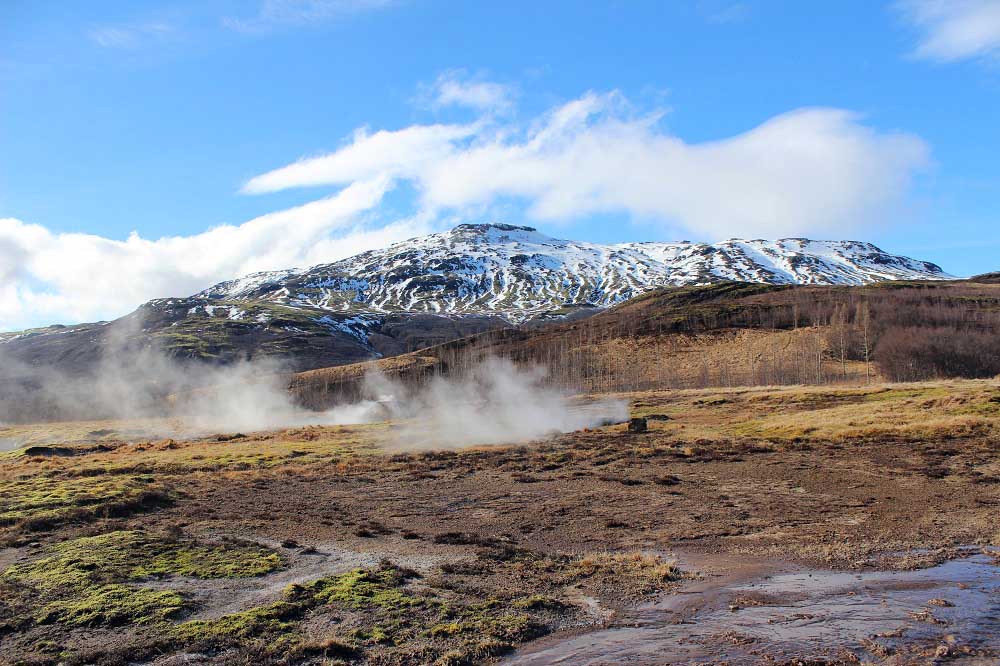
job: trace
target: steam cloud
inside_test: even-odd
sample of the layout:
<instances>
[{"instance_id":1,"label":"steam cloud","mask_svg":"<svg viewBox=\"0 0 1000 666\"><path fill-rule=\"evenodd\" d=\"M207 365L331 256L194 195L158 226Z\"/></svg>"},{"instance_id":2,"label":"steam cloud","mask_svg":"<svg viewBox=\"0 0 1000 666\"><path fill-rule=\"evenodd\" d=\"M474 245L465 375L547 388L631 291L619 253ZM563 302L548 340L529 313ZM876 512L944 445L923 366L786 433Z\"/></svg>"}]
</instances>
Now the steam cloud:
<instances>
[{"instance_id":1,"label":"steam cloud","mask_svg":"<svg viewBox=\"0 0 1000 666\"><path fill-rule=\"evenodd\" d=\"M344 409L367 409L370 420L385 415L401 422L389 433L389 443L402 448L456 448L470 445L523 442L551 435L627 420L629 407L623 400L606 400L575 404L567 395L544 385L545 373L541 367L519 368L508 362L489 358L459 377L436 377L414 389L376 373L370 373L366 379L366 393L378 400L331 410L334 415Z\"/></svg>"},{"instance_id":2,"label":"steam cloud","mask_svg":"<svg viewBox=\"0 0 1000 666\"><path fill-rule=\"evenodd\" d=\"M386 445L402 448L452 448L478 444L515 443L627 419L627 405L622 401L579 402L545 384L545 374L541 368L520 368L501 360L486 360L457 376L435 377L413 385L389 379L373 370L365 377L361 401L318 412L297 405L288 389L287 367L266 360L215 366L178 361L151 347L136 348L123 338L111 341L101 359L86 371L70 373L14 361L0 356L0 423L46 420L163 419L154 423L134 424L151 436L188 436L218 432L245 432L302 426L365 423L393 419ZM12 441L0 440L0 451L13 445Z\"/></svg>"},{"instance_id":3,"label":"steam cloud","mask_svg":"<svg viewBox=\"0 0 1000 666\"><path fill-rule=\"evenodd\" d=\"M39 421L164 419L168 422L151 426L155 433L166 436L181 436L213 431L248 431L294 426L319 417L295 405L287 391L286 370L281 364L267 361L242 362L221 366L179 361L151 349L122 352L107 356L94 367L78 372L63 371L46 366L31 366L0 357L2 372L0 392L0 422L22 423Z\"/></svg>"}]
</instances>

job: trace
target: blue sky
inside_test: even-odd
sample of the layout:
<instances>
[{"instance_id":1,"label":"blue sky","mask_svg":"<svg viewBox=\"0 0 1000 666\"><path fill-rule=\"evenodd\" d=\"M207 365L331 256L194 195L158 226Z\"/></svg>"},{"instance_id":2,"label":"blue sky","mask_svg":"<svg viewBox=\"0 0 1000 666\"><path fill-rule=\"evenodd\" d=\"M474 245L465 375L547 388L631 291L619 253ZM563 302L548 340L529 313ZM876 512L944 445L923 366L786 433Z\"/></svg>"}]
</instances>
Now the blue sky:
<instances>
[{"instance_id":1,"label":"blue sky","mask_svg":"<svg viewBox=\"0 0 1000 666\"><path fill-rule=\"evenodd\" d=\"M1000 269L1000 160L1000 2L993 0L808 3L772 0L472 2L420 0L221 0L101 3L10 0L0 4L0 329L119 316L152 296L184 295L239 273L333 260L362 249L467 221L499 220L531 224L553 235L593 241L664 240L794 236L867 239L892 252L934 261L958 276Z\"/></svg>"}]
</instances>

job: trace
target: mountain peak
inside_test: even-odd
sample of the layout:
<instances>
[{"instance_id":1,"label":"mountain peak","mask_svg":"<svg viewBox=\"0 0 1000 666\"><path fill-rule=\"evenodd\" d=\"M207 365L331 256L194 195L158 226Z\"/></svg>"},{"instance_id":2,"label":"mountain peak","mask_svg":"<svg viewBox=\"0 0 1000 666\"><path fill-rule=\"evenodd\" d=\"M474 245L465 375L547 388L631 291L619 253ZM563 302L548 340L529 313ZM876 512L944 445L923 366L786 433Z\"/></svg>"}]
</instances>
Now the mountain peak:
<instances>
[{"instance_id":1,"label":"mountain peak","mask_svg":"<svg viewBox=\"0 0 1000 666\"><path fill-rule=\"evenodd\" d=\"M461 242L474 242L478 244L500 244L513 242L524 243L542 243L554 240L530 226L522 226L503 223L465 223L456 226L446 234L450 239Z\"/></svg>"},{"instance_id":2,"label":"mountain peak","mask_svg":"<svg viewBox=\"0 0 1000 666\"><path fill-rule=\"evenodd\" d=\"M454 233L471 232L476 233L485 233L491 230L506 231L513 231L536 232L538 229L527 226L521 226L502 223L465 223L455 226L451 231Z\"/></svg>"},{"instance_id":3,"label":"mountain peak","mask_svg":"<svg viewBox=\"0 0 1000 666\"><path fill-rule=\"evenodd\" d=\"M259 274L216 285L198 296L228 301L264 301L285 306L321 309L335 313L364 316L373 313L424 313L501 316L515 323L538 317L565 315L582 308L610 306L655 288L737 281L778 284L827 284L860 285L884 280L943 279L950 277L933 264L883 252L871 244L848 241L734 239L713 244L648 242L605 244L553 239L531 227L500 223L466 223L445 232L416 238L335 262L300 271Z\"/></svg>"}]
</instances>

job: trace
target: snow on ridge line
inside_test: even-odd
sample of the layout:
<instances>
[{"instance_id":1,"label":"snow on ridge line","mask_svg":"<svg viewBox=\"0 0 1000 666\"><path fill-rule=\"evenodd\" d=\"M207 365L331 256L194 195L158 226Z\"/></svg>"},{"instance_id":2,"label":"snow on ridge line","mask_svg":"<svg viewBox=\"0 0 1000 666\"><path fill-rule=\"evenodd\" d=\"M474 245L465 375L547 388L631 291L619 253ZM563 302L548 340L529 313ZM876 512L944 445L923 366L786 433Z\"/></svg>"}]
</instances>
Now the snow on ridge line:
<instances>
[{"instance_id":1,"label":"snow on ridge line","mask_svg":"<svg viewBox=\"0 0 1000 666\"><path fill-rule=\"evenodd\" d=\"M724 280L789 284L863 284L890 279L948 279L952 277L931 263L888 254L872 244L856 241L819 241L802 238L770 239L732 239L713 244L688 242L635 242L604 244L554 239L530 227L502 224L462 224L447 232L420 237L330 263L309 268L258 273L218 284L196 296L204 298L234 300L260 299L281 304L307 305L332 311L381 312L430 312L446 314L498 314L515 322L580 306L610 306L656 287L701 284Z\"/></svg>"}]
</instances>

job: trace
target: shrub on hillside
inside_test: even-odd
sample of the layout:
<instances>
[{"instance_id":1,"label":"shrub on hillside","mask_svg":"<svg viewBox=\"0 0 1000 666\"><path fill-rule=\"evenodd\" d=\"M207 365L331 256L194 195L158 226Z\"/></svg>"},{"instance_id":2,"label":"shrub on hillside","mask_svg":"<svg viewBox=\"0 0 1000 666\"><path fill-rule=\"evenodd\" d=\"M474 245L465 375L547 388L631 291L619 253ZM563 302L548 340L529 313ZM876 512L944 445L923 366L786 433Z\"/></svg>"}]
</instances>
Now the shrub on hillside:
<instances>
[{"instance_id":1,"label":"shrub on hillside","mask_svg":"<svg viewBox=\"0 0 1000 666\"><path fill-rule=\"evenodd\" d=\"M894 326L884 331L879 337L875 350L875 360L886 377L892 381L917 381L929 379L958 377L977 378L990 378L1000 373L1000 337L994 332L948 326L921 327L915 326Z\"/></svg>"}]
</instances>

